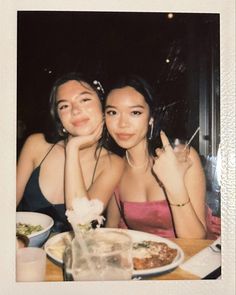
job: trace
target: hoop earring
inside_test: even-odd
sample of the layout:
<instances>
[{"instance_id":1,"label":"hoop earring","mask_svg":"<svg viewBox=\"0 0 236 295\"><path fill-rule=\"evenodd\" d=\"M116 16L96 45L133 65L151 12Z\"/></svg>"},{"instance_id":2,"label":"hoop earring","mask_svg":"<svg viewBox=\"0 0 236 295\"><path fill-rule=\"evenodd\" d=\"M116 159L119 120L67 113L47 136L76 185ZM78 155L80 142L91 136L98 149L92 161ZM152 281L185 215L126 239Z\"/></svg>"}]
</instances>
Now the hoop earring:
<instances>
[{"instance_id":1,"label":"hoop earring","mask_svg":"<svg viewBox=\"0 0 236 295\"><path fill-rule=\"evenodd\" d=\"M151 140L153 135L153 130L154 126L153 128L153 122L149 125L151 125L150 135L149 135L148 139Z\"/></svg>"}]
</instances>

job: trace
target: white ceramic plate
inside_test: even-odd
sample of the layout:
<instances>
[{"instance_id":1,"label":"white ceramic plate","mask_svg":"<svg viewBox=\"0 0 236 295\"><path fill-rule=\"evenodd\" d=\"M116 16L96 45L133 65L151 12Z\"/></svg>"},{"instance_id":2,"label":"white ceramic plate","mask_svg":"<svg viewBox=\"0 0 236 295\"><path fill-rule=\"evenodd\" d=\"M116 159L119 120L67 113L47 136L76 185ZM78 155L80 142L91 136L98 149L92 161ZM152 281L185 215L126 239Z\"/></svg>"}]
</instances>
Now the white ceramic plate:
<instances>
[{"instance_id":1,"label":"white ceramic plate","mask_svg":"<svg viewBox=\"0 0 236 295\"><path fill-rule=\"evenodd\" d=\"M160 237L156 235L151 234L139 231L120 229L116 229L102 228L98 230L107 231L112 230L124 232L130 235L134 243L135 242L141 242L145 240L153 241L158 242L164 242L170 247L177 250L177 255L173 262L167 265L160 267L142 270L133 270L133 276L142 276L158 274L172 270L182 263L184 259L184 253L182 249L178 245L172 241L168 239ZM71 241L72 237L71 233L65 232L53 236L45 243L44 247L47 254L54 262L61 265L63 263L62 258L63 246L66 247L64 241ZM51 250L58 244L60 248L58 252Z\"/></svg>"}]
</instances>

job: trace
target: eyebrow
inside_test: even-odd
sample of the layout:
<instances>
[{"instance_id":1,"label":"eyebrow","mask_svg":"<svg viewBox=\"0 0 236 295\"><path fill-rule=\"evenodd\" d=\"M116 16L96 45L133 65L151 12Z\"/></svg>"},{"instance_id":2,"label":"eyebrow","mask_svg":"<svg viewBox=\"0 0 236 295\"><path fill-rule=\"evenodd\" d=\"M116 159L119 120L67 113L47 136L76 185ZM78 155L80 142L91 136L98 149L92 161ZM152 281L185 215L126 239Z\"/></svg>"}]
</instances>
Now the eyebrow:
<instances>
[{"instance_id":1,"label":"eyebrow","mask_svg":"<svg viewBox=\"0 0 236 295\"><path fill-rule=\"evenodd\" d=\"M132 108L130 109L135 108L140 108L144 109L144 106L142 105L137 105L133 106L129 106L129 108ZM117 107L112 105L109 105L105 106L105 109L109 108L113 108L117 109Z\"/></svg>"},{"instance_id":2,"label":"eyebrow","mask_svg":"<svg viewBox=\"0 0 236 295\"><path fill-rule=\"evenodd\" d=\"M92 92L88 91L84 91L79 94L78 95L78 96L82 96L88 94L92 95L94 93L91 91ZM63 102L67 102L67 100L65 99L61 99L56 102L56 106L58 106L59 103Z\"/></svg>"}]
</instances>

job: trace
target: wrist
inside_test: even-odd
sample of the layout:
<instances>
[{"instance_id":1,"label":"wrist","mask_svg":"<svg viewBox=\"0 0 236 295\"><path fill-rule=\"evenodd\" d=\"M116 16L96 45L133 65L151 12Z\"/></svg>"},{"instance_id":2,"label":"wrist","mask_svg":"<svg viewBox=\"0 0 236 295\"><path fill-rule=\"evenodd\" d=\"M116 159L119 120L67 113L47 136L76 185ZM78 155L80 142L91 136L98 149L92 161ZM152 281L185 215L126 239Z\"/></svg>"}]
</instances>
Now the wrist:
<instances>
[{"instance_id":1,"label":"wrist","mask_svg":"<svg viewBox=\"0 0 236 295\"><path fill-rule=\"evenodd\" d=\"M77 142L76 145L73 141L69 141L66 146L66 152L75 152L80 150L80 147Z\"/></svg>"},{"instance_id":2,"label":"wrist","mask_svg":"<svg viewBox=\"0 0 236 295\"><path fill-rule=\"evenodd\" d=\"M182 207L190 203L190 199L188 196L188 198L185 202L173 203L169 202L170 206L178 207Z\"/></svg>"},{"instance_id":3,"label":"wrist","mask_svg":"<svg viewBox=\"0 0 236 295\"><path fill-rule=\"evenodd\" d=\"M176 187L170 190L167 188L165 188L166 192L168 197L169 203L174 204L182 204L188 201L189 199L188 191L187 190L184 184L183 185Z\"/></svg>"},{"instance_id":4,"label":"wrist","mask_svg":"<svg viewBox=\"0 0 236 295\"><path fill-rule=\"evenodd\" d=\"M168 186L169 185L164 185L165 189L168 194L168 195L173 196L174 196L175 199L175 196L179 197L177 196L182 196L187 194L187 189L186 191L185 183L182 181L175 181L172 185Z\"/></svg>"}]
</instances>

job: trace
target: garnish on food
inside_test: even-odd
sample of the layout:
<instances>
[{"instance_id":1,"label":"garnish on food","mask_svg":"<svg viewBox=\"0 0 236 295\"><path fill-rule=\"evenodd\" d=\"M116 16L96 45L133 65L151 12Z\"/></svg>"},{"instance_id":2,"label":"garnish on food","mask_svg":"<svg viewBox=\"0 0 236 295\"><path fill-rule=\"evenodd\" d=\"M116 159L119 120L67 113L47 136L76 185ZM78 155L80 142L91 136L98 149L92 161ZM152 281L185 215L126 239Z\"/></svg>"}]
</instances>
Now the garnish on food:
<instances>
[{"instance_id":1,"label":"garnish on food","mask_svg":"<svg viewBox=\"0 0 236 295\"><path fill-rule=\"evenodd\" d=\"M43 227L40 225L34 225L18 222L16 225L16 234L26 235L26 236L39 231L43 230Z\"/></svg>"},{"instance_id":2,"label":"garnish on food","mask_svg":"<svg viewBox=\"0 0 236 295\"><path fill-rule=\"evenodd\" d=\"M97 227L101 227L100 226L105 218L100 214L103 212L104 207L103 203L99 200L98 199L94 199L90 200L85 197L82 198L75 198L73 201L72 206L73 210L68 210L66 211L66 215L74 230L76 231L78 230L82 232L85 232L91 229L92 229L92 221L97 221Z\"/></svg>"}]
</instances>

